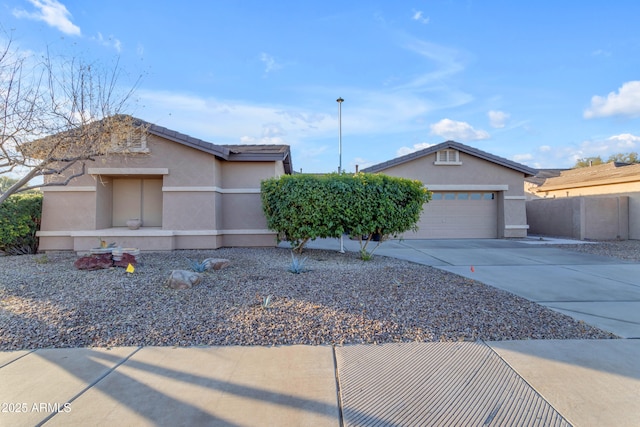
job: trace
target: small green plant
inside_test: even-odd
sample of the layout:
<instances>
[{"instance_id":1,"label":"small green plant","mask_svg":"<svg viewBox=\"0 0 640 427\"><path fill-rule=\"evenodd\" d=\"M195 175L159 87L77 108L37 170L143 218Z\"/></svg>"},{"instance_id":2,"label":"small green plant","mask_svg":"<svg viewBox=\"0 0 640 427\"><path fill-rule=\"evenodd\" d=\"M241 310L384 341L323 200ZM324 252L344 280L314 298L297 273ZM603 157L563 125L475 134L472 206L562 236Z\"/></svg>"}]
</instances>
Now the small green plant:
<instances>
[{"instance_id":1,"label":"small green plant","mask_svg":"<svg viewBox=\"0 0 640 427\"><path fill-rule=\"evenodd\" d=\"M41 255L43 256L37 257L35 258L35 262L38 264L45 264L49 262L49 260L46 254Z\"/></svg>"},{"instance_id":2,"label":"small green plant","mask_svg":"<svg viewBox=\"0 0 640 427\"><path fill-rule=\"evenodd\" d=\"M194 272L201 273L205 272L207 269L207 263L203 262L199 262L196 260L192 260L188 258L187 259L189 262L191 268Z\"/></svg>"},{"instance_id":3,"label":"small green plant","mask_svg":"<svg viewBox=\"0 0 640 427\"><path fill-rule=\"evenodd\" d=\"M99 247L103 249L110 248L114 248L116 247L116 243L114 242L109 243L105 240L100 237L98 237L99 243Z\"/></svg>"},{"instance_id":4,"label":"small green plant","mask_svg":"<svg viewBox=\"0 0 640 427\"><path fill-rule=\"evenodd\" d=\"M373 255L372 252L368 252L365 247L360 250L360 256L363 261L367 261L371 260Z\"/></svg>"},{"instance_id":5,"label":"small green plant","mask_svg":"<svg viewBox=\"0 0 640 427\"><path fill-rule=\"evenodd\" d=\"M268 296L264 298L262 303L261 305L263 309L269 309L271 304L272 296L273 295L268 295Z\"/></svg>"},{"instance_id":6,"label":"small green plant","mask_svg":"<svg viewBox=\"0 0 640 427\"><path fill-rule=\"evenodd\" d=\"M307 257L300 259L294 256L293 252L292 251L291 258L292 256L292 261L290 267L289 266L289 271L295 274L299 274L303 272L304 270L304 265L307 259Z\"/></svg>"},{"instance_id":7,"label":"small green plant","mask_svg":"<svg viewBox=\"0 0 640 427\"><path fill-rule=\"evenodd\" d=\"M38 238L36 234L40 227L40 223L42 206L42 193L25 193L23 194L15 194L9 197L0 204L0 254L14 255L33 254L37 253L38 245Z\"/></svg>"}]
</instances>

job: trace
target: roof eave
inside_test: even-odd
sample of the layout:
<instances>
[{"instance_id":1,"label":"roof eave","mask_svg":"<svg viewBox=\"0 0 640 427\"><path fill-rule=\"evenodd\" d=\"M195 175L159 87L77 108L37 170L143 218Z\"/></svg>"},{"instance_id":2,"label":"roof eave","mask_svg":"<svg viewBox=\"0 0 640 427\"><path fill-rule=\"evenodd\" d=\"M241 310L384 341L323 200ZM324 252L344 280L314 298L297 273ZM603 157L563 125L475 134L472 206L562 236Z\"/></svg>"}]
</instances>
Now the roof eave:
<instances>
[{"instance_id":1,"label":"roof eave","mask_svg":"<svg viewBox=\"0 0 640 427\"><path fill-rule=\"evenodd\" d=\"M591 181L579 182L560 184L543 185L537 188L537 192L555 191L562 190L568 190L576 188L580 188L593 187L602 185L606 185L625 184L631 182L636 182L640 181L640 177L636 176L627 176L621 177L595 180Z\"/></svg>"},{"instance_id":2,"label":"roof eave","mask_svg":"<svg viewBox=\"0 0 640 427\"><path fill-rule=\"evenodd\" d=\"M208 153L225 160L229 159L230 152L228 148L185 135L154 124L149 124L147 132L149 133L177 143Z\"/></svg>"},{"instance_id":3,"label":"roof eave","mask_svg":"<svg viewBox=\"0 0 640 427\"><path fill-rule=\"evenodd\" d=\"M262 161L265 162L282 161L286 174L292 174L292 168L290 150L288 147L285 151L277 153L253 153L249 152L239 153L235 153L231 152L227 160L239 162L243 161L254 162L258 162Z\"/></svg>"},{"instance_id":4,"label":"roof eave","mask_svg":"<svg viewBox=\"0 0 640 427\"><path fill-rule=\"evenodd\" d=\"M361 171L365 172L376 173L387 169L391 167L406 163L432 154L444 149L452 148L457 150L508 168L522 173L527 177L537 175L537 170L513 161L499 157L454 141L449 140L439 144L379 164L366 168Z\"/></svg>"}]
</instances>

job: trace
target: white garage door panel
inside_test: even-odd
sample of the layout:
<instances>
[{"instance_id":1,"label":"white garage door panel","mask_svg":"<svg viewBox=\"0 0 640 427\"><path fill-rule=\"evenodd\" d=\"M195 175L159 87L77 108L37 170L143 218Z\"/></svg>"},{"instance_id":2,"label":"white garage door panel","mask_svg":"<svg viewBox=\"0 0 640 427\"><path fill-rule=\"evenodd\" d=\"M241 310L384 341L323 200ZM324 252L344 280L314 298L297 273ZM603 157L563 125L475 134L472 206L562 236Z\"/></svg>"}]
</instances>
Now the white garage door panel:
<instances>
[{"instance_id":1,"label":"white garage door panel","mask_svg":"<svg viewBox=\"0 0 640 427\"><path fill-rule=\"evenodd\" d=\"M449 193L440 193L434 192L434 199L426 204L421 219L418 224L419 229L417 233L406 233L404 238L424 238L428 239L459 238L497 238L497 202L495 193L473 193L467 192Z\"/></svg>"}]
</instances>

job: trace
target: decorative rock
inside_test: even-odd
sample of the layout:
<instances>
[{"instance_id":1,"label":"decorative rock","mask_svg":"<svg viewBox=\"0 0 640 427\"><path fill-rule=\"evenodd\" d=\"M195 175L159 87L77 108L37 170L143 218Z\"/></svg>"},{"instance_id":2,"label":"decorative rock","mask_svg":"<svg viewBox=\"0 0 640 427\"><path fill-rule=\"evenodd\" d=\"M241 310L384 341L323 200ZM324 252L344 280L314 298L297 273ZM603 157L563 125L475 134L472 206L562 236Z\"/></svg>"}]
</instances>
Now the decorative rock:
<instances>
[{"instance_id":1,"label":"decorative rock","mask_svg":"<svg viewBox=\"0 0 640 427\"><path fill-rule=\"evenodd\" d=\"M102 254L100 255L95 255L82 257L78 259L74 263L75 267L80 270L94 270L110 268L114 265L111 258L111 254Z\"/></svg>"},{"instance_id":2,"label":"decorative rock","mask_svg":"<svg viewBox=\"0 0 640 427\"><path fill-rule=\"evenodd\" d=\"M114 259L113 264L116 268L117 267L127 268L129 264L136 266L137 262L135 256L128 253L123 253L118 261L114 255Z\"/></svg>"},{"instance_id":3,"label":"decorative rock","mask_svg":"<svg viewBox=\"0 0 640 427\"><path fill-rule=\"evenodd\" d=\"M166 283L169 288L176 289L190 289L195 285L199 284L202 278L200 274L189 271L183 270L173 270L169 278Z\"/></svg>"},{"instance_id":4,"label":"decorative rock","mask_svg":"<svg viewBox=\"0 0 640 427\"><path fill-rule=\"evenodd\" d=\"M218 258L208 258L203 261L207 270L219 270L228 267L230 264L230 260L226 259Z\"/></svg>"}]
</instances>

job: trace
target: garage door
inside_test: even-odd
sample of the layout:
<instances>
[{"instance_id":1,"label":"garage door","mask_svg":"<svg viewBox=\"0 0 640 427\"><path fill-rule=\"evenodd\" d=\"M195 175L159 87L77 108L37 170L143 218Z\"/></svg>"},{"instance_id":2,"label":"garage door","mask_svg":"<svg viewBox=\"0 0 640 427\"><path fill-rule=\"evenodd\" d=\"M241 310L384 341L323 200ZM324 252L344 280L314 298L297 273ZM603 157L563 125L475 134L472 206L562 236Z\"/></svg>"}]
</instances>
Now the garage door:
<instances>
[{"instance_id":1,"label":"garage door","mask_svg":"<svg viewBox=\"0 0 640 427\"><path fill-rule=\"evenodd\" d=\"M496 192L434 192L432 200L426 204L421 219L418 224L419 228L418 233L405 233L404 238L444 239L449 238L497 238L497 223L498 213Z\"/></svg>"}]
</instances>

